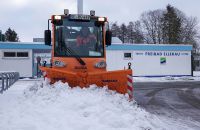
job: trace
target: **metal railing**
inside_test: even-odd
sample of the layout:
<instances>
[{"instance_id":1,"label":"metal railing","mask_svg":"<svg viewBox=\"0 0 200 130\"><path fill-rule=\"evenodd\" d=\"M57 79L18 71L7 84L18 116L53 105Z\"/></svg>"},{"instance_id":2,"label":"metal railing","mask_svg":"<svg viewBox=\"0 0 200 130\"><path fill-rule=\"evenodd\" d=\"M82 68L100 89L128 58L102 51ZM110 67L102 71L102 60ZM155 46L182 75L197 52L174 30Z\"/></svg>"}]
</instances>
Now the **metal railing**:
<instances>
[{"instance_id":1,"label":"metal railing","mask_svg":"<svg viewBox=\"0 0 200 130\"><path fill-rule=\"evenodd\" d=\"M0 72L0 92L1 94L5 91L19 79L19 72Z\"/></svg>"}]
</instances>

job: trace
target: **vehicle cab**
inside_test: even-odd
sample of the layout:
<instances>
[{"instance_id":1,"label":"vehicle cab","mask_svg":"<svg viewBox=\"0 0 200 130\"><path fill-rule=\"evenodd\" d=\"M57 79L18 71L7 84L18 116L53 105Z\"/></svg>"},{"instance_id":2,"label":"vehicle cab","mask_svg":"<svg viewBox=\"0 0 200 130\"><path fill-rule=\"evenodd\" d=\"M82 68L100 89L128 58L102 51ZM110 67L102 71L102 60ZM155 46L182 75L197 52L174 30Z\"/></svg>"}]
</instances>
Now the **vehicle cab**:
<instances>
[{"instance_id":1,"label":"vehicle cab","mask_svg":"<svg viewBox=\"0 0 200 130\"><path fill-rule=\"evenodd\" d=\"M111 33L108 29L108 23L106 17L99 17L95 16L95 12L93 11L90 12L90 15L76 14L68 14L69 10L65 10L63 15L52 15L50 20L52 24L52 34L49 28L45 32L45 45L52 45L52 68L58 68L62 70L75 72L84 71L90 72L99 71L106 71L106 55L105 48L107 45L111 45Z\"/></svg>"}]
</instances>

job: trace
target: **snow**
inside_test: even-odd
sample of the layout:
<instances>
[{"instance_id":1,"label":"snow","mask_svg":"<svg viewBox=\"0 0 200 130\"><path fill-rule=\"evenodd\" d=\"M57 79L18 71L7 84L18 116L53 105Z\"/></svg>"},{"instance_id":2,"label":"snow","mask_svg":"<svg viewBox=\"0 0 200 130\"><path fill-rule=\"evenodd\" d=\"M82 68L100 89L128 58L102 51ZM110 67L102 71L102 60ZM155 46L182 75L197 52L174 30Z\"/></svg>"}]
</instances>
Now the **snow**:
<instances>
[{"instance_id":1,"label":"snow","mask_svg":"<svg viewBox=\"0 0 200 130\"><path fill-rule=\"evenodd\" d=\"M112 43L115 44L123 44L121 40L117 37L112 37Z\"/></svg>"},{"instance_id":2,"label":"snow","mask_svg":"<svg viewBox=\"0 0 200 130\"><path fill-rule=\"evenodd\" d=\"M0 73L12 73L17 71L0 71Z\"/></svg>"},{"instance_id":3,"label":"snow","mask_svg":"<svg viewBox=\"0 0 200 130\"><path fill-rule=\"evenodd\" d=\"M173 77L167 76L169 77L133 77L134 82L178 82L182 81L187 82L200 81L200 77L185 76L183 77Z\"/></svg>"},{"instance_id":4,"label":"snow","mask_svg":"<svg viewBox=\"0 0 200 130\"><path fill-rule=\"evenodd\" d=\"M162 77L133 77L134 82L177 82L182 81L187 82L200 81L200 72L198 71L194 71L194 76L190 76L174 77L170 76Z\"/></svg>"},{"instance_id":5,"label":"snow","mask_svg":"<svg viewBox=\"0 0 200 130\"><path fill-rule=\"evenodd\" d=\"M200 71L193 71L193 75L197 77L198 76L200 76Z\"/></svg>"},{"instance_id":6,"label":"snow","mask_svg":"<svg viewBox=\"0 0 200 130\"><path fill-rule=\"evenodd\" d=\"M108 90L106 87L100 88L95 85L92 85L88 88L82 89L78 87L74 88L69 87L67 83L58 82L50 86L48 79L44 82L40 81L33 81L21 80L16 83L7 91L2 95L0 95L0 130L150 130L159 129L157 130L188 129L192 129L186 121L181 121L177 119L173 120L166 117L156 115L152 115L136 105L135 102L128 102L128 95L124 95L118 94L113 91Z\"/></svg>"}]
</instances>

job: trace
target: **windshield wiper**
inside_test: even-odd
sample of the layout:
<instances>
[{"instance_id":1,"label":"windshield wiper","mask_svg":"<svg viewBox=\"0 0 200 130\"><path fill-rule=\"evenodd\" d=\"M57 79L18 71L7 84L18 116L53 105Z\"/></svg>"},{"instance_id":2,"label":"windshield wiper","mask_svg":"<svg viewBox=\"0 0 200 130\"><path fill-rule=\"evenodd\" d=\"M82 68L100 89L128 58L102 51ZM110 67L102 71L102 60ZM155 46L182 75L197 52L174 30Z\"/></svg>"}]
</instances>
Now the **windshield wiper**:
<instances>
[{"instance_id":1,"label":"windshield wiper","mask_svg":"<svg viewBox=\"0 0 200 130\"><path fill-rule=\"evenodd\" d=\"M68 52L76 58L78 62L82 65L86 65L86 64L81 58L74 50L69 47L65 47L67 46L63 47L65 48L67 52Z\"/></svg>"},{"instance_id":2,"label":"windshield wiper","mask_svg":"<svg viewBox=\"0 0 200 130\"><path fill-rule=\"evenodd\" d=\"M72 55L74 55L74 56L81 65L86 65L86 64L76 52L72 49L66 46L64 46L64 49ZM60 32L58 36L60 37L59 40L59 44L60 42L62 46L63 44L63 40L62 42L63 36L63 30L60 30Z\"/></svg>"}]
</instances>

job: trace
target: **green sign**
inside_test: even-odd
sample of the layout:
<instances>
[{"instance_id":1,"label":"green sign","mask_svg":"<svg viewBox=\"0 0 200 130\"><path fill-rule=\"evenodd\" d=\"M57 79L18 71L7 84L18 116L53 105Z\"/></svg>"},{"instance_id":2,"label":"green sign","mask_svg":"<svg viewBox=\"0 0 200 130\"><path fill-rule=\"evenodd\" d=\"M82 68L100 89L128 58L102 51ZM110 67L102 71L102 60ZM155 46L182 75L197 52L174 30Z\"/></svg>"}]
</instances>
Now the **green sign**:
<instances>
[{"instance_id":1,"label":"green sign","mask_svg":"<svg viewBox=\"0 0 200 130\"><path fill-rule=\"evenodd\" d=\"M166 64L166 57L161 57L160 60L160 64Z\"/></svg>"}]
</instances>

